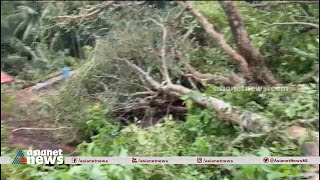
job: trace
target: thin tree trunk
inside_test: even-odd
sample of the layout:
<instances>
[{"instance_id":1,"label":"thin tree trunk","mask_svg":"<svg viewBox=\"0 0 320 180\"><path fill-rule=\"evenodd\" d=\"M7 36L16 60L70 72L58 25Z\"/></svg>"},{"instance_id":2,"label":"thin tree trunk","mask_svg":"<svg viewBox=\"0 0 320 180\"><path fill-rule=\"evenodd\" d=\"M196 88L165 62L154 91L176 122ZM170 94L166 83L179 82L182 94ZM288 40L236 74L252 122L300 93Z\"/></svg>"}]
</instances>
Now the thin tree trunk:
<instances>
[{"instance_id":1,"label":"thin tree trunk","mask_svg":"<svg viewBox=\"0 0 320 180\"><path fill-rule=\"evenodd\" d=\"M193 14L196 18L198 22L204 29L211 39L213 39L222 49L227 55L229 55L237 66L239 70L247 79L251 80L253 79L252 74L244 57L242 56L238 53L227 43L222 34L218 33L214 28L212 24L195 8L193 6L192 2L188 1L186 3L187 10Z\"/></svg>"},{"instance_id":2,"label":"thin tree trunk","mask_svg":"<svg viewBox=\"0 0 320 180\"><path fill-rule=\"evenodd\" d=\"M247 32L245 28L244 22L239 12L235 6L234 2L228 1L220 1L221 4L228 18L229 24L231 28L234 39L240 51L240 53L245 59L248 63L250 68L254 74L256 81L266 85L275 85L279 84L278 82L266 65L263 57L257 48L253 44L250 40Z\"/></svg>"}]
</instances>

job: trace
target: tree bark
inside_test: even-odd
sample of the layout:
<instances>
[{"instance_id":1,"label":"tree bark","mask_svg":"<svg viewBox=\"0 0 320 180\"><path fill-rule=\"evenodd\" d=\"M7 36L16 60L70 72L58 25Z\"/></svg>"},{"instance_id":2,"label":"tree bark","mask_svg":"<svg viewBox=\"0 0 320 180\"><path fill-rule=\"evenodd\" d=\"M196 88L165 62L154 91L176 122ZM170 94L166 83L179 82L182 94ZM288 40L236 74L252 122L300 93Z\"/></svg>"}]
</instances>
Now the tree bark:
<instances>
[{"instance_id":1,"label":"tree bark","mask_svg":"<svg viewBox=\"0 0 320 180\"><path fill-rule=\"evenodd\" d=\"M245 28L244 22L239 12L233 2L229 1L221 1L220 3L226 14L228 18L229 24L231 28L234 39L240 51L240 54L244 57L253 73L256 81L262 84L269 85L278 85L278 82L266 65L263 57L257 48L253 44L250 40L247 32Z\"/></svg>"},{"instance_id":2,"label":"tree bark","mask_svg":"<svg viewBox=\"0 0 320 180\"><path fill-rule=\"evenodd\" d=\"M243 56L242 56L233 49L225 40L222 34L218 33L214 28L212 24L195 8L193 6L192 2L187 1L186 3L187 7L187 10L193 14L198 22L204 29L211 39L213 39L224 51L227 55L229 55L237 66L240 72L244 74L244 75L247 79L252 80L253 78L252 73L249 68L247 62Z\"/></svg>"}]
</instances>

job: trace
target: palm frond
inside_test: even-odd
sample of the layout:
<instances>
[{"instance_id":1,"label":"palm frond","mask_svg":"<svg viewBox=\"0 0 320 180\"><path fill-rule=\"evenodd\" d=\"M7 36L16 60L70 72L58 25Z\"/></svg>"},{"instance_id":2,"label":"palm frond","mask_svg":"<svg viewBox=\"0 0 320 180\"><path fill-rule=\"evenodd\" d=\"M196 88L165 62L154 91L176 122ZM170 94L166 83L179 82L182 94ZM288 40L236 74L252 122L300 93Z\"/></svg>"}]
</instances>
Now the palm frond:
<instances>
[{"instance_id":1,"label":"palm frond","mask_svg":"<svg viewBox=\"0 0 320 180\"><path fill-rule=\"evenodd\" d=\"M28 24L25 30L24 31L22 39L23 41L26 40L31 33L32 29L34 26L34 24Z\"/></svg>"},{"instance_id":2,"label":"palm frond","mask_svg":"<svg viewBox=\"0 0 320 180\"><path fill-rule=\"evenodd\" d=\"M27 21L21 21L15 29L14 28L13 35L15 35L16 36L19 32L25 28L27 24Z\"/></svg>"}]
</instances>

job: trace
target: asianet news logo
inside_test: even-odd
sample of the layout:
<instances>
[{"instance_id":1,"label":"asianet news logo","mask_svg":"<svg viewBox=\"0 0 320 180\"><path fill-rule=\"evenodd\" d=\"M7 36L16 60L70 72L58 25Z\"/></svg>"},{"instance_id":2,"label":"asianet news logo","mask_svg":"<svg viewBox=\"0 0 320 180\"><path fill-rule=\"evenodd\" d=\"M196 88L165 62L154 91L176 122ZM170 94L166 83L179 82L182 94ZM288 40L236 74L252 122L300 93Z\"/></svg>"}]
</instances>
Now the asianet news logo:
<instances>
[{"instance_id":1,"label":"asianet news logo","mask_svg":"<svg viewBox=\"0 0 320 180\"><path fill-rule=\"evenodd\" d=\"M27 150L26 157L24 154L22 151L23 150L19 150L14 159L12 163L13 164L63 164L63 157L62 150L60 149L58 150Z\"/></svg>"}]
</instances>

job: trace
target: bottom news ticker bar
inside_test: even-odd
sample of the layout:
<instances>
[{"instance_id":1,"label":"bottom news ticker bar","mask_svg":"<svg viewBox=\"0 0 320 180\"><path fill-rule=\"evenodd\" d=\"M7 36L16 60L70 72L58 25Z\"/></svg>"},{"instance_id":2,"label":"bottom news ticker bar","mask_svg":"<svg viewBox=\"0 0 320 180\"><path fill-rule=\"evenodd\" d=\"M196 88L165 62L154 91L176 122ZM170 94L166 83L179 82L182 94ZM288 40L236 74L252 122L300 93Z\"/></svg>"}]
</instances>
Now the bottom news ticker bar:
<instances>
[{"instance_id":1,"label":"bottom news ticker bar","mask_svg":"<svg viewBox=\"0 0 320 180\"><path fill-rule=\"evenodd\" d=\"M64 164L320 164L320 157L64 157ZM0 157L0 164L11 164L11 157Z\"/></svg>"}]
</instances>

